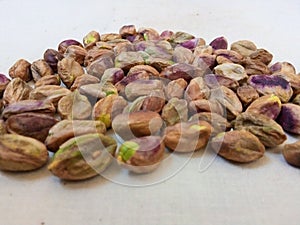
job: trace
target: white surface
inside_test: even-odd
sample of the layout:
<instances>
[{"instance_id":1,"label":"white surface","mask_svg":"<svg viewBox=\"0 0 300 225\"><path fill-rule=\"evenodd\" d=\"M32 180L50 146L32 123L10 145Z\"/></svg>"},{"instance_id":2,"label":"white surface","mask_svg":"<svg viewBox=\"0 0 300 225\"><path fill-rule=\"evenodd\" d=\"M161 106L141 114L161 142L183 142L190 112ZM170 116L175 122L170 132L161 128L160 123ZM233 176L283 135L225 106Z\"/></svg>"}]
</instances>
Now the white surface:
<instances>
[{"instance_id":1,"label":"white surface","mask_svg":"<svg viewBox=\"0 0 300 225\"><path fill-rule=\"evenodd\" d=\"M113 225L161 225L194 225L198 224L217 225L261 225L279 225L283 224L298 225L300 220L300 170L287 165L278 151L268 151L263 159L247 165L237 165L229 163L218 157L208 169L200 173L199 166L203 152L196 153L183 169L173 177L155 185L137 188L119 185L99 177L84 182L72 183L61 182L50 174L45 168L35 172L17 174L0 172L0 225L38 225L42 224L51 225L94 225L98 224ZM203 38L210 42L213 38L223 35L231 42L241 39L250 39L259 46L267 49L274 54L274 61L289 61L300 71L300 46L300 4L299 0L269 1L254 0L248 1L178 1L174 0L130 1L57 1L26 1L0 0L0 73L8 74L8 69L17 59L22 58L32 61L41 58L46 48L56 48L59 42L68 38L80 39L93 28L101 33L116 32L123 24L134 24L138 27L152 27L160 31L167 29L178 31L182 30Z\"/></svg>"}]
</instances>

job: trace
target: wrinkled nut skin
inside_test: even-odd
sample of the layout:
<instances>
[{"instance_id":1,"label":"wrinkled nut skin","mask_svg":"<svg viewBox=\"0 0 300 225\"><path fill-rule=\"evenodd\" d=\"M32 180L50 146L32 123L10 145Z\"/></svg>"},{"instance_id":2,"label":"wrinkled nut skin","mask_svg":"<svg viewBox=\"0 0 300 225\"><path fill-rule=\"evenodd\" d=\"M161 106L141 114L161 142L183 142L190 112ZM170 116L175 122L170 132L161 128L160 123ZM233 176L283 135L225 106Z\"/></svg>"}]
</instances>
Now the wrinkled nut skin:
<instances>
[{"instance_id":1,"label":"wrinkled nut skin","mask_svg":"<svg viewBox=\"0 0 300 225\"><path fill-rule=\"evenodd\" d=\"M245 82L248 78L248 77L245 70L241 65L233 63L224 63L220 65L219 65L214 68L214 71L216 75L221 75L226 77L237 81L241 83Z\"/></svg>"},{"instance_id":2,"label":"wrinkled nut skin","mask_svg":"<svg viewBox=\"0 0 300 225\"><path fill-rule=\"evenodd\" d=\"M67 119L82 120L87 119L91 116L92 108L91 104L86 96L80 94L78 90L75 90L75 91L61 98L58 103L57 110L58 113L62 119Z\"/></svg>"},{"instance_id":3,"label":"wrinkled nut skin","mask_svg":"<svg viewBox=\"0 0 300 225\"><path fill-rule=\"evenodd\" d=\"M167 126L173 125L180 122L186 122L188 118L188 114L187 101L183 99L173 98L171 99L170 99L164 107L163 107L161 115L162 118L165 122Z\"/></svg>"},{"instance_id":4,"label":"wrinkled nut skin","mask_svg":"<svg viewBox=\"0 0 300 225\"><path fill-rule=\"evenodd\" d=\"M281 105L282 105L280 100L276 95L270 94L272 95L268 95L262 96L258 98L250 104L246 110L246 112L253 113L261 114L269 117L272 119L276 119L279 114L281 110Z\"/></svg>"},{"instance_id":5,"label":"wrinkled nut skin","mask_svg":"<svg viewBox=\"0 0 300 225\"><path fill-rule=\"evenodd\" d=\"M164 144L160 137L156 136L148 136L132 139L123 143L122 144L116 153L117 162L123 167L135 173L148 173L154 171L158 167L164 156L165 148Z\"/></svg>"},{"instance_id":6,"label":"wrinkled nut skin","mask_svg":"<svg viewBox=\"0 0 300 225\"><path fill-rule=\"evenodd\" d=\"M31 68L30 70L31 65L29 62L24 59L19 59L9 70L9 76L12 78L17 78L17 77L26 82L30 81L32 78Z\"/></svg>"},{"instance_id":7,"label":"wrinkled nut skin","mask_svg":"<svg viewBox=\"0 0 300 225\"><path fill-rule=\"evenodd\" d=\"M106 70L110 68L114 67L114 62L112 57L105 56L101 56L86 67L86 69L87 73L98 78L98 79L102 79L101 78L105 71Z\"/></svg>"},{"instance_id":8,"label":"wrinkled nut skin","mask_svg":"<svg viewBox=\"0 0 300 225\"><path fill-rule=\"evenodd\" d=\"M19 78L14 78L8 84L3 94L3 104L6 105L23 100L28 99L29 97L29 95L32 89L28 84Z\"/></svg>"},{"instance_id":9,"label":"wrinkled nut skin","mask_svg":"<svg viewBox=\"0 0 300 225\"><path fill-rule=\"evenodd\" d=\"M213 54L216 55L216 60L218 64L227 63L235 63L240 64L242 61L244 57L238 53L234 51L230 50L222 49L216 49Z\"/></svg>"},{"instance_id":10,"label":"wrinkled nut skin","mask_svg":"<svg viewBox=\"0 0 300 225\"><path fill-rule=\"evenodd\" d=\"M77 77L74 81L74 82L70 88L71 91L73 91L80 88L81 86L89 84L93 84L100 83L100 80L96 77L88 74L84 74L82 75Z\"/></svg>"},{"instance_id":11,"label":"wrinkled nut skin","mask_svg":"<svg viewBox=\"0 0 300 225\"><path fill-rule=\"evenodd\" d=\"M108 49L100 49L97 47L95 47L87 51L86 56L85 56L83 65L87 67L88 66L93 62L102 57L106 57L110 58L114 57L114 52L112 50Z\"/></svg>"},{"instance_id":12,"label":"wrinkled nut skin","mask_svg":"<svg viewBox=\"0 0 300 225\"><path fill-rule=\"evenodd\" d=\"M238 80L237 82L236 80L223 76L224 75L207 74L204 76L204 80L207 86L211 89L217 88L221 86L224 86L233 90L234 91L236 91L239 86Z\"/></svg>"},{"instance_id":13,"label":"wrinkled nut skin","mask_svg":"<svg viewBox=\"0 0 300 225\"><path fill-rule=\"evenodd\" d=\"M41 77L48 75L50 75L54 74L53 70L52 69L48 63L43 59L38 59L40 60L35 61L31 64L31 68L32 76L34 80L34 81L38 81Z\"/></svg>"},{"instance_id":14,"label":"wrinkled nut skin","mask_svg":"<svg viewBox=\"0 0 300 225\"><path fill-rule=\"evenodd\" d=\"M54 152L55 152L60 148L58 147L71 138L75 136L78 136L90 133L98 133L105 134L106 132L106 128L105 124L101 121L83 120L61 120L52 127L50 129L48 133L48 135L45 141L45 145L46 145L48 150Z\"/></svg>"},{"instance_id":15,"label":"wrinkled nut skin","mask_svg":"<svg viewBox=\"0 0 300 225\"><path fill-rule=\"evenodd\" d=\"M88 49L96 44L96 42L100 41L100 34L96 31L90 31L89 33L85 35L83 39L83 43L85 48Z\"/></svg>"},{"instance_id":16,"label":"wrinkled nut skin","mask_svg":"<svg viewBox=\"0 0 300 225\"><path fill-rule=\"evenodd\" d=\"M61 83L60 77L56 74L57 75L47 75L43 77L42 77L36 82L35 83L35 87L39 87L45 85L60 85Z\"/></svg>"},{"instance_id":17,"label":"wrinkled nut skin","mask_svg":"<svg viewBox=\"0 0 300 225\"><path fill-rule=\"evenodd\" d=\"M155 91L154 94L150 94L150 96L146 96L146 97L143 101L141 108L141 110L146 111L151 111L159 113L163 108L165 104L165 100L166 101L164 96L159 94L155 94Z\"/></svg>"},{"instance_id":18,"label":"wrinkled nut skin","mask_svg":"<svg viewBox=\"0 0 300 225\"><path fill-rule=\"evenodd\" d=\"M123 109L127 106L127 102L123 97L116 95L112 94L114 95L109 95L99 100L94 106L92 112L92 118L97 121L102 121L106 126L106 128L110 128L112 124L112 120L119 114L122 113Z\"/></svg>"},{"instance_id":19,"label":"wrinkled nut skin","mask_svg":"<svg viewBox=\"0 0 300 225\"><path fill-rule=\"evenodd\" d=\"M248 58L243 59L243 61L241 63L245 69L246 73L249 75L247 76L256 75L263 75L270 74L270 71L267 65L260 61L254 60L253 60L248 57Z\"/></svg>"},{"instance_id":20,"label":"wrinkled nut skin","mask_svg":"<svg viewBox=\"0 0 300 225\"><path fill-rule=\"evenodd\" d=\"M117 147L117 143L112 137L101 134L88 134L76 137L69 140L60 146L59 150L55 153L53 158L48 168L53 174L61 179L66 180L71 180L76 181L83 180L94 177L98 175L106 169L111 163Z\"/></svg>"},{"instance_id":21,"label":"wrinkled nut skin","mask_svg":"<svg viewBox=\"0 0 300 225\"><path fill-rule=\"evenodd\" d=\"M265 150L264 146L259 140L256 136L249 132L244 130L232 130L234 131L223 132L212 138L210 144L212 148L217 154L230 161L241 163L247 163L252 162L259 159L259 158L263 157Z\"/></svg>"},{"instance_id":22,"label":"wrinkled nut skin","mask_svg":"<svg viewBox=\"0 0 300 225\"><path fill-rule=\"evenodd\" d=\"M281 112L277 118L278 123L281 125L284 130L290 133L296 134L300 134L300 106L290 103L285 103L287 104L282 104Z\"/></svg>"},{"instance_id":23,"label":"wrinkled nut skin","mask_svg":"<svg viewBox=\"0 0 300 225\"><path fill-rule=\"evenodd\" d=\"M281 77L276 75L252 75L254 76L250 76L248 80L248 84L255 88L258 93L262 95L266 95L273 94L279 97L281 101L281 102L285 103L289 101L293 94L293 91L291 87L290 83Z\"/></svg>"},{"instance_id":24,"label":"wrinkled nut skin","mask_svg":"<svg viewBox=\"0 0 300 225\"><path fill-rule=\"evenodd\" d=\"M296 74L296 70L294 66L291 63L287 62L278 62L276 63L271 66L270 65L270 70L272 73L273 74Z\"/></svg>"},{"instance_id":25,"label":"wrinkled nut skin","mask_svg":"<svg viewBox=\"0 0 300 225\"><path fill-rule=\"evenodd\" d=\"M42 142L44 142L46 138L51 127L55 125L58 121L57 119L56 119L52 116L44 114L36 113L20 113L22 114L18 114L10 116L6 121L6 127L9 132L9 133L13 133L29 137L31 137Z\"/></svg>"},{"instance_id":26,"label":"wrinkled nut skin","mask_svg":"<svg viewBox=\"0 0 300 225\"><path fill-rule=\"evenodd\" d=\"M105 70L102 77L101 78L101 82L103 83L110 82L115 85L117 82L121 81L124 77L124 71L122 69L118 68L110 68ZM128 74L127 75L128 77Z\"/></svg>"},{"instance_id":27,"label":"wrinkled nut skin","mask_svg":"<svg viewBox=\"0 0 300 225\"><path fill-rule=\"evenodd\" d=\"M48 152L44 144L32 138L19 135L15 134L5 134L0 136L0 170L11 171L29 171L38 169L45 165L48 160Z\"/></svg>"},{"instance_id":28,"label":"wrinkled nut skin","mask_svg":"<svg viewBox=\"0 0 300 225\"><path fill-rule=\"evenodd\" d=\"M159 114L155 112L149 111L137 111L139 112L126 113L120 114L116 116L112 122L112 127L115 133L125 140L128 140L133 138L138 137L153 135L156 133L161 129L163 122Z\"/></svg>"},{"instance_id":29,"label":"wrinkled nut skin","mask_svg":"<svg viewBox=\"0 0 300 225\"><path fill-rule=\"evenodd\" d=\"M147 65L138 65L133 67L128 71L127 76L133 75L131 74L136 74L136 73L144 71L147 72L150 76L159 77L159 73L154 67Z\"/></svg>"},{"instance_id":30,"label":"wrinkled nut skin","mask_svg":"<svg viewBox=\"0 0 300 225\"><path fill-rule=\"evenodd\" d=\"M64 56L59 52L54 49L47 49L44 53L43 57L44 59L52 69L55 74L57 71L57 65L58 61L62 60Z\"/></svg>"},{"instance_id":31,"label":"wrinkled nut skin","mask_svg":"<svg viewBox=\"0 0 300 225\"><path fill-rule=\"evenodd\" d=\"M212 128L210 124L204 121L194 121L190 122L181 122L174 125L166 127L164 131L164 136L163 134L165 146L169 149L176 152L192 152L204 148L207 144L211 134Z\"/></svg>"},{"instance_id":32,"label":"wrinkled nut skin","mask_svg":"<svg viewBox=\"0 0 300 225\"><path fill-rule=\"evenodd\" d=\"M84 46L79 42L76 40L70 39L66 39L68 40L65 40L59 43L58 47L58 51L62 54L64 54L67 48L71 45L76 45L82 47Z\"/></svg>"},{"instance_id":33,"label":"wrinkled nut skin","mask_svg":"<svg viewBox=\"0 0 300 225\"><path fill-rule=\"evenodd\" d=\"M184 95L184 97L188 102L201 99L209 99L210 95L210 90L206 84L203 78L204 77L196 77L191 80L186 89Z\"/></svg>"},{"instance_id":34,"label":"wrinkled nut skin","mask_svg":"<svg viewBox=\"0 0 300 225\"><path fill-rule=\"evenodd\" d=\"M216 113L222 116L226 116L225 108L217 101L215 100L199 99L201 100L197 100L189 102L188 108L189 110L189 114L191 115L195 113L207 112L211 112Z\"/></svg>"},{"instance_id":35,"label":"wrinkled nut skin","mask_svg":"<svg viewBox=\"0 0 300 225\"><path fill-rule=\"evenodd\" d=\"M234 122L234 128L237 130L241 130L243 129L248 131L255 135L265 147L275 147L283 143L287 138L281 126L272 119L264 115L260 114L245 112L237 116L236 120Z\"/></svg>"},{"instance_id":36,"label":"wrinkled nut skin","mask_svg":"<svg viewBox=\"0 0 300 225\"><path fill-rule=\"evenodd\" d=\"M208 45L213 46L211 47L215 50L220 49L227 49L228 45L228 43L225 37L219 37L217 38L216 38Z\"/></svg>"},{"instance_id":37,"label":"wrinkled nut skin","mask_svg":"<svg viewBox=\"0 0 300 225\"><path fill-rule=\"evenodd\" d=\"M257 49L256 51L249 55L249 58L255 61L259 61L265 64L266 65L267 65L272 61L273 57L273 55L266 50L264 49Z\"/></svg>"},{"instance_id":38,"label":"wrinkled nut skin","mask_svg":"<svg viewBox=\"0 0 300 225\"><path fill-rule=\"evenodd\" d=\"M120 68L127 72L128 72L131 67L138 65L142 65L144 64L144 60L140 53L139 52L135 52L132 51L128 52L122 52L118 55L116 56L115 61L115 66L116 68Z\"/></svg>"},{"instance_id":39,"label":"wrinkled nut skin","mask_svg":"<svg viewBox=\"0 0 300 225\"><path fill-rule=\"evenodd\" d=\"M252 86L248 85L244 85L240 87L238 87L237 91L237 95L243 104L244 108L246 107L255 100L259 98L259 94L257 92Z\"/></svg>"},{"instance_id":40,"label":"wrinkled nut skin","mask_svg":"<svg viewBox=\"0 0 300 225\"><path fill-rule=\"evenodd\" d=\"M186 88L188 84L183 78L180 78L169 82L165 87L165 91L166 99L169 100L175 97L175 98L179 98L179 99L183 98L185 89Z\"/></svg>"},{"instance_id":41,"label":"wrinkled nut skin","mask_svg":"<svg viewBox=\"0 0 300 225\"><path fill-rule=\"evenodd\" d=\"M161 77L171 80L176 80L180 78L182 78L188 82L193 78L198 77L203 75L203 71L199 68L195 66L185 63L177 63L172 65L171 65L163 69L160 74Z\"/></svg>"},{"instance_id":42,"label":"wrinkled nut skin","mask_svg":"<svg viewBox=\"0 0 300 225\"><path fill-rule=\"evenodd\" d=\"M82 47L74 45L70 45L72 46L69 46L66 50L64 54L64 57L67 57L72 58L81 65L85 64L84 63L85 58L87 54L87 51Z\"/></svg>"},{"instance_id":43,"label":"wrinkled nut skin","mask_svg":"<svg viewBox=\"0 0 300 225\"><path fill-rule=\"evenodd\" d=\"M241 41L237 41L233 43L232 42L230 49L237 52L243 56L246 57L250 56L253 52L254 53L257 49L256 45L252 42L248 40L239 40Z\"/></svg>"},{"instance_id":44,"label":"wrinkled nut skin","mask_svg":"<svg viewBox=\"0 0 300 225\"><path fill-rule=\"evenodd\" d=\"M290 144L285 144L283 149L282 153L286 161L291 165L296 167L300 167L300 141L295 142Z\"/></svg>"},{"instance_id":45,"label":"wrinkled nut skin","mask_svg":"<svg viewBox=\"0 0 300 225\"><path fill-rule=\"evenodd\" d=\"M33 112L36 113L40 113L54 115L55 111L56 113L56 109L55 107L51 102L39 100L24 100L9 104L3 111L2 113L2 117L6 119L11 116L17 114Z\"/></svg>"}]
</instances>

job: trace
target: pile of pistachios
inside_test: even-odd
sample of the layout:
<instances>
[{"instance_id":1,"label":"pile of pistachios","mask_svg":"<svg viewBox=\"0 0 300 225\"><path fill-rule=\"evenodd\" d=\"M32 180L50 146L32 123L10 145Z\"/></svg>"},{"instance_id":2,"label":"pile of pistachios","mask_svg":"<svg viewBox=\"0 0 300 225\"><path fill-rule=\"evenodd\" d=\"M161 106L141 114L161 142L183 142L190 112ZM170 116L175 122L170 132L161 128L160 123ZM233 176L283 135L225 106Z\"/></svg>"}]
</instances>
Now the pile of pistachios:
<instances>
[{"instance_id":1,"label":"pile of pistachios","mask_svg":"<svg viewBox=\"0 0 300 225\"><path fill-rule=\"evenodd\" d=\"M219 37L208 43L203 39L185 32L175 32L167 30L160 33L151 28L141 28L137 30L134 25L125 25L116 33L100 34L94 30L84 36L82 42L72 39L63 40L56 49L47 49L42 58L32 62L22 59L17 60L9 70L8 76L0 73L0 107L1 111L0 130L0 169L6 171L31 171L48 165L48 169L56 176L65 180L82 180L99 175L115 160L123 167L134 173L148 173L158 168L168 152L182 154L208 148L227 160L239 163L250 163L264 156L266 150L283 144L283 156L289 164L300 168L300 141L290 144L285 144L287 139L286 132L296 135L300 135L300 75L296 73L294 66L287 62L272 63L273 55L266 50L258 47L250 40L240 40L229 45L225 37Z\"/></svg>"}]
</instances>

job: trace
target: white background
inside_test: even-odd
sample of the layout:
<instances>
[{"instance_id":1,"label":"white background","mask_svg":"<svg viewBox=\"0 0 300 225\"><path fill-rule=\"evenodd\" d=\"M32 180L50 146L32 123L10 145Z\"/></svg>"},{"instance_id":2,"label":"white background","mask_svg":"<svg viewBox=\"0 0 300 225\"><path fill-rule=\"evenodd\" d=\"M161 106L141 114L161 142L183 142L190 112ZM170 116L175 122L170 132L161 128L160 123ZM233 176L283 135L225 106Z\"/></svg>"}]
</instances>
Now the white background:
<instances>
[{"instance_id":1,"label":"white background","mask_svg":"<svg viewBox=\"0 0 300 225\"><path fill-rule=\"evenodd\" d=\"M199 165L202 153L195 154L183 169L173 177L155 185L137 188L116 184L101 177L78 183L62 182L51 175L46 168L30 173L8 173L0 172L0 224L7 225L44 225L94 225L98 224L113 225L178 225L194 225L198 224L217 225L278 225L285 224L298 225L300 220L300 170L287 165L278 149L267 151L265 157L256 162L245 165L232 164L218 157L207 170L199 173ZM62 1L56 0L46 1L30 0L24 1L0 0L0 73L7 74L10 66L21 57L31 62L42 57L46 48L56 48L59 42L68 38L82 40L83 36L91 30L96 30L102 33L117 32L123 24L134 24L138 27L152 27L161 32L166 29L188 32L209 42L216 37L225 36L230 43L242 39L252 40L258 46L269 50L274 56L274 61L290 61L300 72L300 4L299 0L271 1L252 0L248 1L201 1L191 0L187 1L170 0L126 1L122 0L98 1L84 0ZM142 180L143 176L137 178Z\"/></svg>"}]
</instances>

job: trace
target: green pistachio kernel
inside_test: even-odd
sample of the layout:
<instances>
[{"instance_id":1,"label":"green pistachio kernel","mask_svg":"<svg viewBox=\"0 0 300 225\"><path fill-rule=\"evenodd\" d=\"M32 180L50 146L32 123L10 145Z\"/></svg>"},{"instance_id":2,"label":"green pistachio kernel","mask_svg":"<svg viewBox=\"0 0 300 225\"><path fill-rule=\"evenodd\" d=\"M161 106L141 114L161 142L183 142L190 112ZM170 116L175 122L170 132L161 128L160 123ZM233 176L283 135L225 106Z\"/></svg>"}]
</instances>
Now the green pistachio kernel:
<instances>
[{"instance_id":1,"label":"green pistachio kernel","mask_svg":"<svg viewBox=\"0 0 300 225\"><path fill-rule=\"evenodd\" d=\"M121 146L118 154L121 159L126 162L128 160L132 157L139 148L139 145L135 142L131 141L128 141L124 142Z\"/></svg>"}]
</instances>

